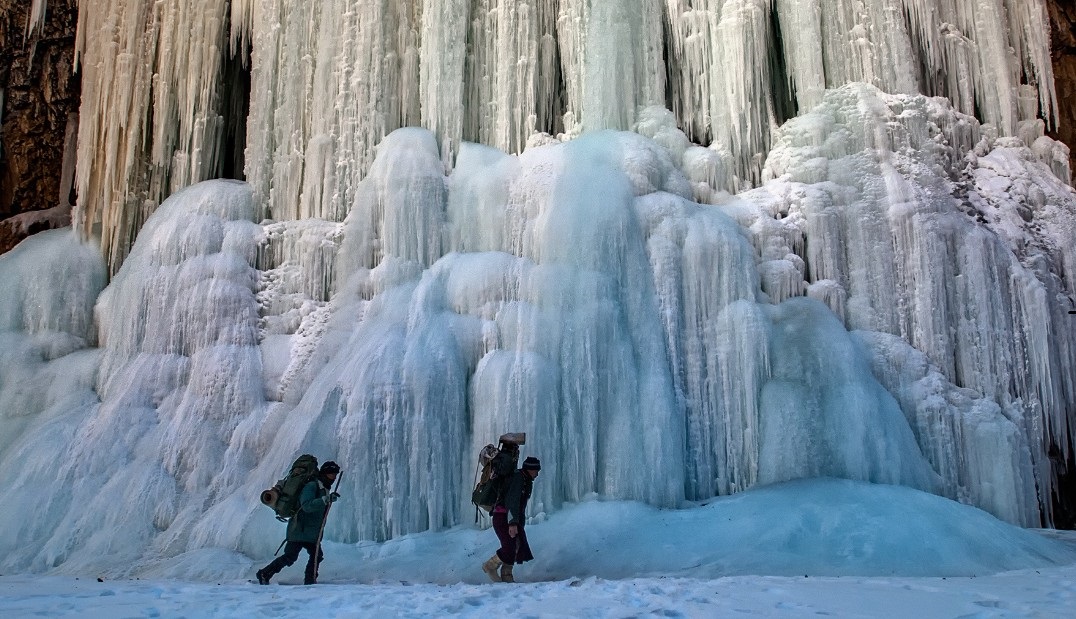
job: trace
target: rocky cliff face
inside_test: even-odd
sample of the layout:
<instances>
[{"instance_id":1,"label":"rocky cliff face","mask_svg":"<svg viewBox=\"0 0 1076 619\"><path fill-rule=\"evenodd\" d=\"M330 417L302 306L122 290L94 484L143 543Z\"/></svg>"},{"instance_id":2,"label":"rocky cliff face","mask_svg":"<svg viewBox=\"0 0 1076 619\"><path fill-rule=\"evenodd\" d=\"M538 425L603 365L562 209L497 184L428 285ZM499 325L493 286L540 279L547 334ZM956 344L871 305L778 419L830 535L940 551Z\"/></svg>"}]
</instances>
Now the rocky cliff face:
<instances>
[{"instance_id":1,"label":"rocky cliff face","mask_svg":"<svg viewBox=\"0 0 1076 619\"><path fill-rule=\"evenodd\" d=\"M77 0L47 0L47 13L39 28L27 35L27 24L33 0L0 0L0 253L8 250L28 234L69 224L70 204L74 201L70 181L74 166L73 155L80 92L79 77L73 70L73 48L77 17ZM1069 145L1076 155L1076 82L1076 4L1069 0L1047 0L1052 26L1054 68L1060 114L1059 125L1051 135Z\"/></svg>"},{"instance_id":2,"label":"rocky cliff face","mask_svg":"<svg viewBox=\"0 0 1076 619\"><path fill-rule=\"evenodd\" d=\"M1076 99L1076 4L1071 0L1048 0L1052 29L1053 67L1055 76L1056 92L1059 104L1059 127L1050 135L1070 146L1073 154L1071 161L1076 165L1076 107L1073 103Z\"/></svg>"},{"instance_id":3,"label":"rocky cliff face","mask_svg":"<svg viewBox=\"0 0 1076 619\"><path fill-rule=\"evenodd\" d=\"M0 252L7 251L28 234L68 224L71 201L70 188L80 91L78 75L73 72L74 42L77 17L77 0L48 0L47 16L33 32L26 33L32 0L0 0L0 152ZM65 177L65 152L69 156Z\"/></svg>"}]
</instances>

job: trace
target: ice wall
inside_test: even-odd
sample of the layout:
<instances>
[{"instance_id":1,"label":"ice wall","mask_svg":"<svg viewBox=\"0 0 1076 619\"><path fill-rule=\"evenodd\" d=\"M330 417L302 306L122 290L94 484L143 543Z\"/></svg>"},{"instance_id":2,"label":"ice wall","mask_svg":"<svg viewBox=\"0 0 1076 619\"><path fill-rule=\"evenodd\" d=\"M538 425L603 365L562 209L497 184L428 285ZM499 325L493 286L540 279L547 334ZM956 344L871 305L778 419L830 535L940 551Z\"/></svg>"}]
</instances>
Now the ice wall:
<instances>
[{"instance_id":1,"label":"ice wall","mask_svg":"<svg viewBox=\"0 0 1076 619\"><path fill-rule=\"evenodd\" d=\"M1042 136L1046 120L1033 118L1034 90L1047 121L1053 100L1031 5L944 2L929 17L916 2L769 3L734 0L707 3L465 2L268 2L230 2L230 30L218 4L120 3L82 17L87 80L79 169L83 233L99 222L105 260L70 236L48 236L0 259L0 280L19 292L0 304L1 412L0 491L29 505L44 487L71 489L49 495L38 519L0 513L0 567L80 571L106 562L114 573L212 546L265 557L276 544L264 535L273 518L253 498L302 451L342 462L348 507L335 512L327 535L336 540L384 539L470 521L469 491L477 449L504 431L525 431L545 466L532 503L536 515L595 494L671 507L784 479L829 476L911 486L974 504L1018 525L1050 523L1056 456L1068 457L1074 442L1074 334L1068 314L1076 284L1076 203L1062 146ZM218 153L216 61L249 45L252 76L246 183L216 181L182 189L157 210L157 199L209 173ZM1003 53L981 55L970 32L1011 41ZM935 83L923 77L964 68L986 78ZM1036 83L995 89L1004 75Z\"/></svg>"},{"instance_id":2,"label":"ice wall","mask_svg":"<svg viewBox=\"0 0 1076 619\"><path fill-rule=\"evenodd\" d=\"M87 0L80 3L78 46L84 87L80 137L77 224L87 235L100 223L102 244L114 272L146 216L174 189L220 174L225 127L221 93L232 87L221 68L232 57L248 58L252 81L245 172L263 211L275 219L343 219L383 137L400 126L421 126L435 132L447 170L463 140L519 153L536 133L576 135L585 130L633 128L640 108L667 105L690 140L723 153L732 190L758 185L775 128L820 102L823 91L851 83L869 83L889 93L939 95L1004 135L1016 135L1021 121L1038 117L1052 123L1056 110L1045 9L1041 0L660 0L597 2L582 0L338 0L296 4L279 0L121 1Z\"/></svg>"},{"instance_id":3,"label":"ice wall","mask_svg":"<svg viewBox=\"0 0 1076 619\"><path fill-rule=\"evenodd\" d=\"M783 125L764 172L775 180L740 196L761 206L761 212L740 219L756 232L763 257L764 288L777 298L801 293L825 301L851 328L893 334L924 354L948 382L974 391L941 396L963 402L986 397L988 406L974 405L964 422L990 419L989 424L975 422L980 434L989 432L1001 453L1022 453L1023 464L997 464L995 483L1022 495L1019 522L1032 525L1037 519L1028 488L1035 485L1046 520L1050 519L1049 496L1056 484L1048 453L1050 443L1058 445L1066 458L1074 437L1070 411L1076 384L1071 369L1073 327L1066 310L1072 305L1068 268L1075 234L1071 219L1072 189L1048 170L1049 152L1039 155L1031 148L1041 136L1041 124L1032 124L1025 139L990 139L975 120L923 96L886 96L871 87L854 85L827 93L817 108ZM938 445L963 441L935 423L919 435ZM876 367L876 373L898 394L892 368ZM934 406L922 392L909 410ZM950 475L947 483L961 485L962 471ZM990 453L975 447L961 457L975 459L974 453ZM974 482L962 490L975 494L982 485ZM1034 485L1025 477L1033 470Z\"/></svg>"},{"instance_id":4,"label":"ice wall","mask_svg":"<svg viewBox=\"0 0 1076 619\"><path fill-rule=\"evenodd\" d=\"M4 337L19 346L3 348L4 448L0 464L13 505L33 506L33 518L21 508L4 517L4 545L13 548L37 540L19 559L9 556L8 564L34 569L62 566L69 571L91 570L106 565L135 567L140 559L178 552L210 533L191 524L239 483L256 464L241 441L243 429L258 420L263 398L254 261L261 228L252 222L253 208L248 185L218 181L212 187L198 186L179 192L148 221L128 261L101 293L106 269L94 247L79 244L72 234L35 237L4 257L3 276L35 284L24 287L40 298L31 307L43 317L66 318L55 325L28 317L27 305L5 298L4 316L15 316L21 308L27 327L4 322ZM41 286L41 275L60 275L63 281ZM100 348L85 348L97 339Z\"/></svg>"},{"instance_id":5,"label":"ice wall","mask_svg":"<svg viewBox=\"0 0 1076 619\"><path fill-rule=\"evenodd\" d=\"M719 208L692 202L694 188L665 147L635 133L603 132L527 150L517 157L475 143L462 145L454 173L445 176L435 135L422 129L400 129L386 138L343 226L315 220L258 224L250 186L234 182L203 183L173 195L148 221L126 263L96 303L100 351L87 351L83 375L95 389L48 444L68 457L13 485L17 494L47 484L72 490L50 499L40 523L11 527L4 544L34 551L6 553L7 567L77 571L99 563L105 547L116 572L212 545L260 556L273 550L264 533L271 514L252 499L298 452L312 451L346 466L340 490L349 499L329 524L331 540L383 539L468 522L473 453L506 428L529 433L527 451L546 463L532 503L537 514L594 494L667 506L791 478L833 476L904 485L1034 512L1036 498L1010 494L1025 489L973 484L980 470L965 463L963 450L925 456L919 445L932 445L879 380L894 363L878 364L824 304L806 297L781 301L765 291L763 257L752 242L764 237L735 221L762 210L747 201L728 199ZM42 448L40 434L14 429L0 463L9 472ZM1028 474L1027 444L1013 444L1014 472ZM960 407L939 408L936 415L960 421ZM938 472L946 467L970 474L951 480ZM968 486L982 495L959 495Z\"/></svg>"},{"instance_id":6,"label":"ice wall","mask_svg":"<svg viewBox=\"0 0 1076 619\"><path fill-rule=\"evenodd\" d=\"M249 191L243 184L205 184L177 194L151 218L130 258L97 303L102 349L51 361L46 367L75 363L97 392L61 387L89 399L66 413L62 434L14 430L0 466L9 471L33 458L37 472L15 483L16 497L47 484L74 490L51 498L37 524L6 527L9 547L33 547L34 553L9 552L7 566L72 570L98 566L105 546L117 571L208 545L234 548L257 555L272 551L262 533L270 515L250 498L300 450L329 454L348 466L342 490L353 499L329 528L333 540L380 539L464 521L471 464L466 456L506 426L525 430L547 465L534 502L540 512L593 492L663 505L801 476L834 475L954 492L969 488L1000 509L1035 509L1026 487L973 483L983 468L964 463L971 450L907 423L835 316L814 300L799 299L772 306L759 291L758 258L745 232L717 210L687 201L691 186L661 147L634 134L600 134L511 156L478 145L464 145L455 174L444 178L433 134L403 129L387 138L345 227L311 221L256 226ZM956 471L945 488L915 444L914 429L921 443L951 450L931 460L941 471ZM69 455L62 467L41 466L42 444ZM965 424L960 406L931 409L946 424ZM1023 444L1014 443L1011 471L1028 473ZM739 217L753 208L734 201L723 208ZM332 301L324 302L326 280L338 281Z\"/></svg>"}]
</instances>

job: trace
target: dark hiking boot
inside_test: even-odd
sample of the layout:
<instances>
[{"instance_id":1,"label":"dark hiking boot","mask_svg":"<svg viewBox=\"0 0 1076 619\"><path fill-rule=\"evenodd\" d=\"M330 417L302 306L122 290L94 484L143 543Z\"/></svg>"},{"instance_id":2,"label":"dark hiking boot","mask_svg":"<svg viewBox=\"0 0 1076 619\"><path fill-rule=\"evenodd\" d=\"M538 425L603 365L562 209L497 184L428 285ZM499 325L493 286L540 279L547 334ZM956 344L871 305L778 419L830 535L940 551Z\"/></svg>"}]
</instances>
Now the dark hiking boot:
<instances>
[{"instance_id":1,"label":"dark hiking boot","mask_svg":"<svg viewBox=\"0 0 1076 619\"><path fill-rule=\"evenodd\" d=\"M502 563L498 556L495 554L488 560L482 564L482 569L493 582L500 582L501 578L498 574L498 569Z\"/></svg>"},{"instance_id":2,"label":"dark hiking boot","mask_svg":"<svg viewBox=\"0 0 1076 619\"><path fill-rule=\"evenodd\" d=\"M256 576L257 580L260 585L266 585L270 584L270 580L272 576L272 574L263 569L256 571Z\"/></svg>"}]
</instances>

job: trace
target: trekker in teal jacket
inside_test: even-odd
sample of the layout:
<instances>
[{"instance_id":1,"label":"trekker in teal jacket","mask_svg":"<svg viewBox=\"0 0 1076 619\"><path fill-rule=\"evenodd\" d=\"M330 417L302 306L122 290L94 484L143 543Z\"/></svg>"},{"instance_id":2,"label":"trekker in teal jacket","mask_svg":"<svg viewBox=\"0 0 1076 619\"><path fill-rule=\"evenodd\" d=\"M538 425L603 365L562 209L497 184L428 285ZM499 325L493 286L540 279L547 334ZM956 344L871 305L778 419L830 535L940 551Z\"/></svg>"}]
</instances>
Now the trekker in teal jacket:
<instances>
[{"instance_id":1,"label":"trekker in teal jacket","mask_svg":"<svg viewBox=\"0 0 1076 619\"><path fill-rule=\"evenodd\" d=\"M317 584L318 564L323 560L324 556L319 544L322 527L328 506L339 498L339 493L329 491L341 468L334 462L328 460L320 468L317 479L307 482L299 493L299 512L288 521L284 553L262 569L257 571L256 576L260 584L267 585L272 577L285 567L290 566L298 559L300 552L304 549L309 553L309 559L305 569L304 585Z\"/></svg>"}]
</instances>

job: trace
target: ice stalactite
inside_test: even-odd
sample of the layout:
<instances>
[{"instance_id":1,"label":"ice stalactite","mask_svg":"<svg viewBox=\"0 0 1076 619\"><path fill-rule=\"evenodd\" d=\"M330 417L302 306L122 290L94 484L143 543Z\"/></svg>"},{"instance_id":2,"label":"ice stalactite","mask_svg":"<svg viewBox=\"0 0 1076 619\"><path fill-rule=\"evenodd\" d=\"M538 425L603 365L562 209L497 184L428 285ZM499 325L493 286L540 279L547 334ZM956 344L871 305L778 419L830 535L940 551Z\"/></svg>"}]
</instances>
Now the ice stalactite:
<instances>
[{"instance_id":1,"label":"ice stalactite","mask_svg":"<svg viewBox=\"0 0 1076 619\"><path fill-rule=\"evenodd\" d=\"M176 190L219 173L222 119L217 109L220 85L219 76L226 39L224 10L228 4L219 0L148 2L142 0L122 0L118 2L80 2L75 58L83 75L77 172L78 203L72 217L85 236L94 233L99 224L101 244L112 271L118 269L143 222L161 200Z\"/></svg>"},{"instance_id":2,"label":"ice stalactite","mask_svg":"<svg viewBox=\"0 0 1076 619\"><path fill-rule=\"evenodd\" d=\"M255 11L258 0L229 0L229 52L233 55L244 53L250 43L250 36L255 17Z\"/></svg>"},{"instance_id":3,"label":"ice stalactite","mask_svg":"<svg viewBox=\"0 0 1076 619\"><path fill-rule=\"evenodd\" d=\"M443 2L436 0L425 0L422 11L423 19L422 24L420 58L420 83L427 85L420 94L424 125L442 139L441 149L448 168L463 133L463 117L466 82L459 78L464 75L466 59L466 46L458 44L467 38L470 19L470 0L457 0L453 2ZM527 29L515 29L510 31L526 34ZM516 90L516 92L534 92L532 88ZM535 67L530 67L530 73L534 73ZM498 101L504 102L504 97L499 97Z\"/></svg>"},{"instance_id":4,"label":"ice stalactite","mask_svg":"<svg viewBox=\"0 0 1076 619\"><path fill-rule=\"evenodd\" d=\"M740 178L744 178L751 184L757 183L765 153L768 149L771 129L775 124L771 87L772 77L769 66L770 46L772 39L769 29L768 3L763 0L733 0L722 4L720 19L711 35L713 44L710 54L710 65L705 69L710 85L709 121L714 143L732 152L736 158L735 170Z\"/></svg>"},{"instance_id":5,"label":"ice stalactite","mask_svg":"<svg viewBox=\"0 0 1076 619\"><path fill-rule=\"evenodd\" d=\"M796 94L797 107L801 110L809 110L820 102L826 86L826 66L823 54L824 48L817 43L823 40L821 22L815 17L821 13L822 0L774 0L774 7L778 16L783 42L783 50L788 68L788 78Z\"/></svg>"},{"instance_id":6,"label":"ice stalactite","mask_svg":"<svg viewBox=\"0 0 1076 619\"><path fill-rule=\"evenodd\" d=\"M25 32L25 38L31 37L35 31L40 33L44 26L44 20L47 9L47 0L32 0L27 17Z\"/></svg>"},{"instance_id":7,"label":"ice stalactite","mask_svg":"<svg viewBox=\"0 0 1076 619\"><path fill-rule=\"evenodd\" d=\"M583 44L577 52L580 64L576 67L567 67L568 80L580 79L577 89L579 100L568 97L568 109L574 112L581 125L575 130L629 129L634 121L638 108L663 104L666 82L664 61L662 18L660 6L655 2L618 3L565 2L561 11L572 11L577 4L584 5L576 12L582 14L584 22L569 22L582 29L572 37ZM570 134L573 128L565 126Z\"/></svg>"},{"instance_id":8,"label":"ice stalactite","mask_svg":"<svg viewBox=\"0 0 1076 619\"><path fill-rule=\"evenodd\" d=\"M550 59L539 62L539 48L546 57L550 51L543 41L553 27L546 2L487 1L472 3L473 11L465 39L472 42L466 58L462 82L459 73L442 76L448 84L461 83L466 90L459 111L465 115L464 120L449 137L457 142L462 139L480 142L518 153L537 127L536 113L538 96L554 96L554 91L540 92L538 82L540 72L552 68ZM458 48L460 55L466 51L461 44ZM432 54L441 55L441 50L433 50Z\"/></svg>"},{"instance_id":9,"label":"ice stalactite","mask_svg":"<svg viewBox=\"0 0 1076 619\"><path fill-rule=\"evenodd\" d=\"M1056 118L1057 103L1053 88L1052 62L1049 57L1049 25L1044 4L1037 2L1021 2L1017 0L948 0L937 7L925 2L906 2L909 21L917 35L913 40L915 51L925 69L922 93L948 97L957 109L967 114L982 113L981 120L996 125L1003 133L1012 134L1020 117L1016 96L1022 83L1030 87L1037 102L1037 112L1049 121Z\"/></svg>"},{"instance_id":10,"label":"ice stalactite","mask_svg":"<svg viewBox=\"0 0 1076 619\"><path fill-rule=\"evenodd\" d=\"M79 226L88 234L99 223L103 248L114 271L148 212L171 190L216 174L223 150L218 95L223 88L222 59L251 51L252 91L246 149L246 174L266 215L279 220L312 217L342 221L373 159L375 145L396 127L421 126L435 132L447 170L462 141L474 141L518 154L537 133L575 135L584 130L631 129L641 108L667 104L692 142L723 153L732 190L758 184L773 130L787 118L818 103L823 90L854 82L868 82L887 92L949 97L959 110L994 126L1003 135L1015 135L1020 122L1038 115L1052 123L1056 107L1042 0L843 0L799 2L784 0L646 0L639 2L460 0L335 0L299 6L277 0L200 0L194 5L128 0L112 4L94 0L81 3L79 44L86 85L79 153Z\"/></svg>"}]
</instances>

